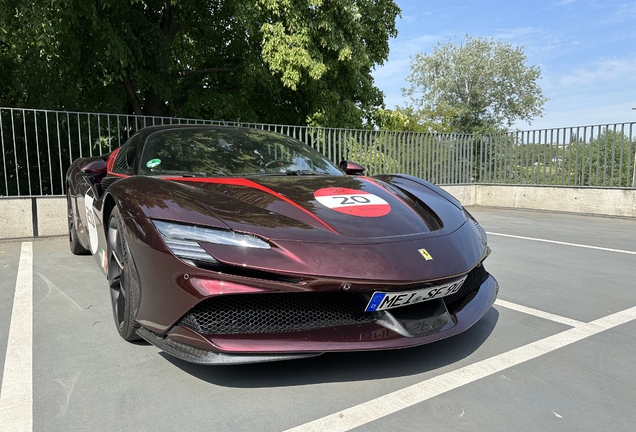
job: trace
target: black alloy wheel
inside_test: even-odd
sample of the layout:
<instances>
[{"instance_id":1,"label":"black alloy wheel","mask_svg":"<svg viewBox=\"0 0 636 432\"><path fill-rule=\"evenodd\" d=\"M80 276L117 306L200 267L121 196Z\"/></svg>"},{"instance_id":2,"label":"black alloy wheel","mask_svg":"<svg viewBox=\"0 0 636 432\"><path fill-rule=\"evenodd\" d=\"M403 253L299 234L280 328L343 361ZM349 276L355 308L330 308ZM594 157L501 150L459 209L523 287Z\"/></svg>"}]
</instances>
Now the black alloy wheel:
<instances>
[{"instance_id":1,"label":"black alloy wheel","mask_svg":"<svg viewBox=\"0 0 636 432\"><path fill-rule=\"evenodd\" d=\"M135 320L140 292L139 277L124 234L124 225L119 210L115 208L110 218L108 228L108 259L107 276L109 283L114 320L120 336L127 341L141 340L136 331L140 326Z\"/></svg>"}]
</instances>

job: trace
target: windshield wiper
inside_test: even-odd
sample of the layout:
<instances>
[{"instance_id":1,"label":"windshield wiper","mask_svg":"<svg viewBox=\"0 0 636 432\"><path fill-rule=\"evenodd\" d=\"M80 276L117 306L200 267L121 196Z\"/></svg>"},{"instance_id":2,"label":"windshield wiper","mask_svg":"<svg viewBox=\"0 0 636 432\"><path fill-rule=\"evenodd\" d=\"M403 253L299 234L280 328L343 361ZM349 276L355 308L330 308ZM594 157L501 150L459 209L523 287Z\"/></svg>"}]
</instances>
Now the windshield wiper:
<instances>
[{"instance_id":1,"label":"windshield wiper","mask_svg":"<svg viewBox=\"0 0 636 432\"><path fill-rule=\"evenodd\" d=\"M286 175L291 175L289 176L295 175L299 176L308 175L327 175L329 174L323 172L312 170L288 170L290 169L286 170Z\"/></svg>"},{"instance_id":2,"label":"windshield wiper","mask_svg":"<svg viewBox=\"0 0 636 432\"><path fill-rule=\"evenodd\" d=\"M284 171L274 172L267 172L257 173L243 174L243 176L248 177L258 177L279 176L292 176L315 175L329 175L331 174L318 171L310 170L289 170Z\"/></svg>"},{"instance_id":3,"label":"windshield wiper","mask_svg":"<svg viewBox=\"0 0 636 432\"><path fill-rule=\"evenodd\" d=\"M184 178L206 177L213 177L222 176L227 178L228 174L220 170L219 170L215 172L216 175L211 176L207 173L206 172L192 173L185 173L181 175Z\"/></svg>"}]
</instances>

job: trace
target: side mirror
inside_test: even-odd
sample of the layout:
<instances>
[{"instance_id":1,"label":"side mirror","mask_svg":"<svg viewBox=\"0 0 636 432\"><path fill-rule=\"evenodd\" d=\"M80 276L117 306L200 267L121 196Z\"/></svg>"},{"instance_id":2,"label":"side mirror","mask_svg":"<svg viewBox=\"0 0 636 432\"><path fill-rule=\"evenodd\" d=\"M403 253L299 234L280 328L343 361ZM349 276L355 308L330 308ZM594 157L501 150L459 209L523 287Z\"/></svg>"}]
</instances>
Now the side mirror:
<instances>
[{"instance_id":1,"label":"side mirror","mask_svg":"<svg viewBox=\"0 0 636 432\"><path fill-rule=\"evenodd\" d=\"M346 173L348 175L361 175L364 173L365 169L364 167L356 163L342 160L339 164L340 169Z\"/></svg>"},{"instance_id":2,"label":"side mirror","mask_svg":"<svg viewBox=\"0 0 636 432\"><path fill-rule=\"evenodd\" d=\"M107 166L105 161L100 159L95 161L90 162L80 169L86 174L107 174Z\"/></svg>"}]
</instances>

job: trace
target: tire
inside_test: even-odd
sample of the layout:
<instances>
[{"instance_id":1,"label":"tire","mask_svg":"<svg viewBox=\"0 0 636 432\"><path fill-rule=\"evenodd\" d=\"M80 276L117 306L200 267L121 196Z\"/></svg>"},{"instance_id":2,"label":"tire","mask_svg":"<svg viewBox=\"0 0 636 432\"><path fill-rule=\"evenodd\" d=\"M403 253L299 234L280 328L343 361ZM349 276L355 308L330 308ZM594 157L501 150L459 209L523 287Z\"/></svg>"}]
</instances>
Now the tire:
<instances>
[{"instance_id":1,"label":"tire","mask_svg":"<svg viewBox=\"0 0 636 432\"><path fill-rule=\"evenodd\" d=\"M75 224L75 219L70 194L67 190L67 215L69 238L69 247L71 252L75 255L84 255L89 254L89 251L81 245L78 238L76 229Z\"/></svg>"},{"instance_id":2,"label":"tire","mask_svg":"<svg viewBox=\"0 0 636 432\"><path fill-rule=\"evenodd\" d=\"M110 218L108 226L108 260L107 275L110 287L111 302L115 324L121 337L128 341L132 341L141 339L135 332L140 326L135 319L138 308L140 289L139 276L131 253L126 240L124 226L119 209L115 207Z\"/></svg>"}]
</instances>

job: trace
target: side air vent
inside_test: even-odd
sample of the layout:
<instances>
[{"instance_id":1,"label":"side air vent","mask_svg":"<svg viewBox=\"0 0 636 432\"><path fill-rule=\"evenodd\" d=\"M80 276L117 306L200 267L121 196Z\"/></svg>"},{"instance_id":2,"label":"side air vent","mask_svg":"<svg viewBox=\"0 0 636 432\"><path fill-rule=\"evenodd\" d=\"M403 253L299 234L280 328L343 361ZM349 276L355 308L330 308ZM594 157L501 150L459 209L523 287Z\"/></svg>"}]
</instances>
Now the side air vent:
<instances>
[{"instance_id":1,"label":"side air vent","mask_svg":"<svg viewBox=\"0 0 636 432\"><path fill-rule=\"evenodd\" d=\"M106 191L106 189L114 183L120 180L121 180L121 178L112 176L105 176L107 177L103 178L100 184L102 189L102 191Z\"/></svg>"}]
</instances>

